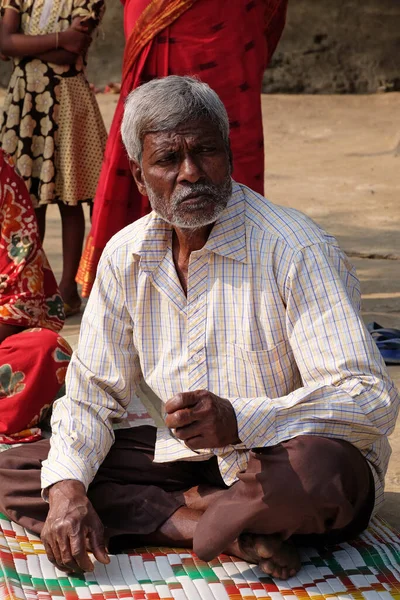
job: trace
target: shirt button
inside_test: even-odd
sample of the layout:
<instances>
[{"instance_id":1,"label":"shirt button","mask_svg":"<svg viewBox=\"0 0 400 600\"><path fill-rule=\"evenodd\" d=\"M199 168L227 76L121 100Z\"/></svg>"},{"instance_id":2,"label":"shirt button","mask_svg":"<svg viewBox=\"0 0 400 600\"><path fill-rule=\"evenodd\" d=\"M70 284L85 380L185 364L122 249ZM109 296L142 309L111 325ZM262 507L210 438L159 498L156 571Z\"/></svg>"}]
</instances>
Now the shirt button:
<instances>
[{"instance_id":1,"label":"shirt button","mask_svg":"<svg viewBox=\"0 0 400 600\"><path fill-rule=\"evenodd\" d=\"M200 362L203 358L203 354L201 353L199 353L194 356L193 357L193 361L196 363Z\"/></svg>"}]
</instances>

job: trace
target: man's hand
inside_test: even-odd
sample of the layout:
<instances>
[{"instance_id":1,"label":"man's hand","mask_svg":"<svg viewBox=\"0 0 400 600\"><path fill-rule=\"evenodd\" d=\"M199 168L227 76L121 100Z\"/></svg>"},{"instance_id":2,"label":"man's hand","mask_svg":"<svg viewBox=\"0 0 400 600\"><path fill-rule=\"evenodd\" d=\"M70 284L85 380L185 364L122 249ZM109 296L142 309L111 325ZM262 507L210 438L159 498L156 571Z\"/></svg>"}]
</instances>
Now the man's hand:
<instances>
[{"instance_id":1,"label":"man's hand","mask_svg":"<svg viewBox=\"0 0 400 600\"><path fill-rule=\"evenodd\" d=\"M231 404L228 400L219 397L206 390L197 390L193 392L185 392L176 395L165 404L167 415L165 422L167 427L173 430L175 435L178 439L183 440L190 449L195 450L211 448L218 448L239 443L237 421L235 412Z\"/></svg>"},{"instance_id":2,"label":"man's hand","mask_svg":"<svg viewBox=\"0 0 400 600\"><path fill-rule=\"evenodd\" d=\"M106 564L110 562L105 548L104 537L104 528L96 512L87 497L85 489L81 481L67 480L54 484L49 491L49 499L50 509L41 536L49 560L62 571L72 572L93 571L93 565L88 553L89 549L100 563Z\"/></svg>"}]
</instances>

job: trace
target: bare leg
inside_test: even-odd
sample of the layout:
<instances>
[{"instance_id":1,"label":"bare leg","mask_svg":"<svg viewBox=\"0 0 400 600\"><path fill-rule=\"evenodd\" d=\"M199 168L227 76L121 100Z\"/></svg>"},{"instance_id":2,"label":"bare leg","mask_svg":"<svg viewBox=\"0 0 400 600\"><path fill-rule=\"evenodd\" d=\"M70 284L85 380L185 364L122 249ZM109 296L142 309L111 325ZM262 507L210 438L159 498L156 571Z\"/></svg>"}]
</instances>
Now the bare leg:
<instances>
[{"instance_id":1,"label":"bare leg","mask_svg":"<svg viewBox=\"0 0 400 600\"><path fill-rule=\"evenodd\" d=\"M47 205L46 205L36 208L35 210L38 226L39 231L39 235L42 243L43 243L45 235L46 225L46 217Z\"/></svg>"},{"instance_id":2,"label":"bare leg","mask_svg":"<svg viewBox=\"0 0 400 600\"><path fill-rule=\"evenodd\" d=\"M276 578L285 579L295 575L300 568L300 560L296 547L290 542L282 541L278 535L258 535L247 533L242 535L226 549L225 553L241 558L249 562L258 564L262 571ZM140 545L160 545L192 548L194 534L200 518L209 505L223 494L224 490L207 486L198 486L184 493L187 506L179 508L157 531L147 536L140 537L136 542Z\"/></svg>"},{"instance_id":3,"label":"bare leg","mask_svg":"<svg viewBox=\"0 0 400 600\"><path fill-rule=\"evenodd\" d=\"M61 280L59 285L60 291L64 301L72 308L79 306L81 301L78 292L77 285L75 278L78 268L82 252L85 229L85 220L82 205L70 206L59 203L59 207L62 223L63 266L63 271Z\"/></svg>"}]
</instances>

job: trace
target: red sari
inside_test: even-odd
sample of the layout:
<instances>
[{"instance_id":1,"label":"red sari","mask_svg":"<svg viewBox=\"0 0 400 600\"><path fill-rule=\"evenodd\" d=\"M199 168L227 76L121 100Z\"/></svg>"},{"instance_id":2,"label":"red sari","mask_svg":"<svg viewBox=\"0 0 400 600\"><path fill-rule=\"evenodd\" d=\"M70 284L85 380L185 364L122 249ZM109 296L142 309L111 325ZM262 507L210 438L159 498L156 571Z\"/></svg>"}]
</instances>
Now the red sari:
<instances>
[{"instance_id":1,"label":"red sari","mask_svg":"<svg viewBox=\"0 0 400 600\"><path fill-rule=\"evenodd\" d=\"M0 251L0 324L21 328L20 332L7 336L0 345L0 445L32 441L41 438L41 431L37 426L57 395L63 383L71 352L69 345L58 333L64 322L63 303L52 271L41 246L36 220L30 197L24 182L16 173L10 159L0 149L0 226L1 230Z\"/></svg>"},{"instance_id":2,"label":"red sari","mask_svg":"<svg viewBox=\"0 0 400 600\"><path fill-rule=\"evenodd\" d=\"M110 132L95 200L91 232L87 240L76 280L83 285L82 296L88 296L95 278L98 260L108 240L123 227L147 213L150 209L147 198L140 196L132 177L120 133L124 103L128 94L141 84L154 78L170 75L197 75L217 92L226 106L230 121L234 168L233 178L263 194L264 174L264 148L260 94L263 75L281 35L285 21L287 0L144 0L125 0L125 34L127 38L124 62L121 94Z\"/></svg>"}]
</instances>

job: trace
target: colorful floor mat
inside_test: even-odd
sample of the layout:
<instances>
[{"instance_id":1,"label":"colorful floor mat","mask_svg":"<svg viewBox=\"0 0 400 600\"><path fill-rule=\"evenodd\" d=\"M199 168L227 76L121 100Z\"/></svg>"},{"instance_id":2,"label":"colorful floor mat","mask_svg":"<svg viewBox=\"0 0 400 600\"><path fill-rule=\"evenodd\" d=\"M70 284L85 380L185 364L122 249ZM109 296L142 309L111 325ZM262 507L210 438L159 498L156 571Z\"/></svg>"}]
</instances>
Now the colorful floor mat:
<instances>
[{"instance_id":1,"label":"colorful floor mat","mask_svg":"<svg viewBox=\"0 0 400 600\"><path fill-rule=\"evenodd\" d=\"M283 600L293 598L319 600L325 598L380 600L400 599L400 536L381 520L375 519L367 532L350 544L342 544L319 552L311 548L302 549L302 568L296 576L284 582L268 578L254 565L224 555L207 564L186 550L163 548L151 548L111 557L111 563L106 567L96 562L94 572L80 577L71 577L54 568L48 560L39 539L0 515L0 600L48 600L64 598L68 600L168 600Z\"/></svg>"}]
</instances>

